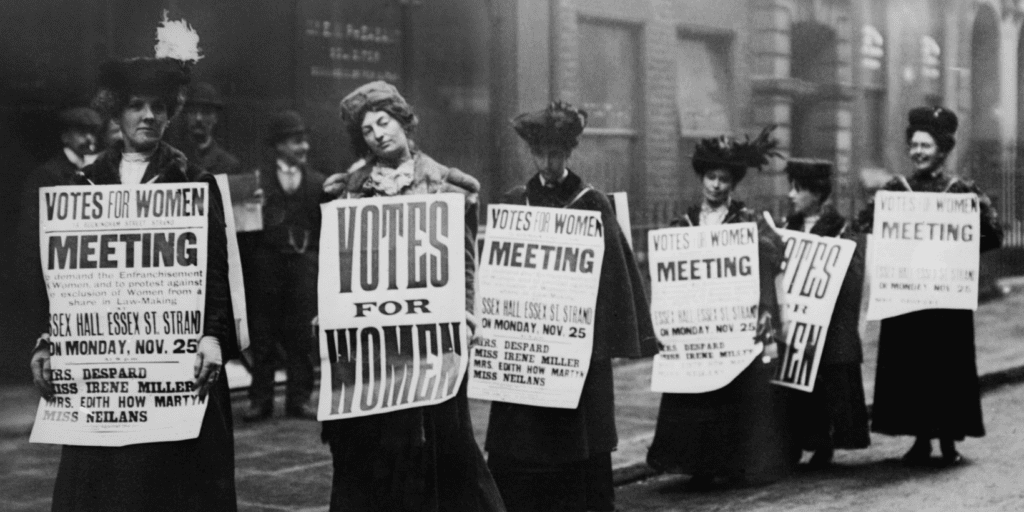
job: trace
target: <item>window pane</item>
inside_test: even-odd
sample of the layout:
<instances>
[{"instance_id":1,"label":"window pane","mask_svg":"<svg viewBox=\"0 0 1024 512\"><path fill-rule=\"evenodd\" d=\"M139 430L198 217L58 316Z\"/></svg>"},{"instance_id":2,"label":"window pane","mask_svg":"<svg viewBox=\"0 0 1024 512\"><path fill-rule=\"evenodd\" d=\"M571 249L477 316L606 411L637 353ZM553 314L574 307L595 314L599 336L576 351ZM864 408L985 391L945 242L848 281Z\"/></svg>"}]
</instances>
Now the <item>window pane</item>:
<instances>
[{"instance_id":1,"label":"window pane","mask_svg":"<svg viewBox=\"0 0 1024 512\"><path fill-rule=\"evenodd\" d=\"M731 79L728 62L727 44L708 40L680 38L678 42L676 56L676 100L679 116L681 133L707 136L731 132L730 112L729 108L731 93Z\"/></svg>"},{"instance_id":2,"label":"window pane","mask_svg":"<svg viewBox=\"0 0 1024 512\"><path fill-rule=\"evenodd\" d=\"M637 67L637 47L635 31L626 26L590 21L580 21L580 53L582 106L588 113L588 126L599 128L635 129L637 124L635 99L639 86Z\"/></svg>"}]
</instances>

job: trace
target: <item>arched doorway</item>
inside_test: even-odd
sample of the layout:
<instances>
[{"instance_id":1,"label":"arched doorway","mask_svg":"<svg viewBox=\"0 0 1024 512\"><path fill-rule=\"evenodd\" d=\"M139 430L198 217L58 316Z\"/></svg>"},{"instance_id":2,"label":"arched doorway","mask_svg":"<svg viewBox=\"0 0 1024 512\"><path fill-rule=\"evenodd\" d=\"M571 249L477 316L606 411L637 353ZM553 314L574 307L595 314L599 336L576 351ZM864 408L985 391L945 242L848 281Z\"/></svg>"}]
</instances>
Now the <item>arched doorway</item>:
<instances>
[{"instance_id":1,"label":"arched doorway","mask_svg":"<svg viewBox=\"0 0 1024 512\"><path fill-rule=\"evenodd\" d=\"M962 170L976 180L981 187L996 198L1002 186L1000 177L1001 151L999 122L996 111L999 100L999 36L998 17L989 5L979 5L972 30L971 57L971 130L969 137L967 168Z\"/></svg>"}]
</instances>

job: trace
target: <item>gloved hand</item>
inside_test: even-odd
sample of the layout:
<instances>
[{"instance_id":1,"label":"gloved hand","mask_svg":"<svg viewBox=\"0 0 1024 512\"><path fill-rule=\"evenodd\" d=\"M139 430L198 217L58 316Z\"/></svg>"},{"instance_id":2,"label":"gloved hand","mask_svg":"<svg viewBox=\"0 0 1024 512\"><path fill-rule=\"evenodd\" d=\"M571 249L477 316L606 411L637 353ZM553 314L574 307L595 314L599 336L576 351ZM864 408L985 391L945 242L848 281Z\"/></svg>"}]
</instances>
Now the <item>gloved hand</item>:
<instances>
[{"instance_id":1,"label":"gloved hand","mask_svg":"<svg viewBox=\"0 0 1024 512\"><path fill-rule=\"evenodd\" d=\"M223 366L222 361L222 354L220 344L218 339L212 336L203 336L199 341L198 348L194 365L194 385L199 397L204 397L208 394L209 390L217 381Z\"/></svg>"},{"instance_id":2,"label":"gloved hand","mask_svg":"<svg viewBox=\"0 0 1024 512\"><path fill-rule=\"evenodd\" d=\"M345 173L337 173L326 178L323 187L323 191L327 194L336 197L340 196L346 189L349 175Z\"/></svg>"},{"instance_id":3,"label":"gloved hand","mask_svg":"<svg viewBox=\"0 0 1024 512\"><path fill-rule=\"evenodd\" d=\"M36 348L33 352L30 361L30 366L32 373L34 384L44 398L48 400L52 398L54 394L54 390L52 384L51 355L48 341L37 344Z\"/></svg>"}]
</instances>

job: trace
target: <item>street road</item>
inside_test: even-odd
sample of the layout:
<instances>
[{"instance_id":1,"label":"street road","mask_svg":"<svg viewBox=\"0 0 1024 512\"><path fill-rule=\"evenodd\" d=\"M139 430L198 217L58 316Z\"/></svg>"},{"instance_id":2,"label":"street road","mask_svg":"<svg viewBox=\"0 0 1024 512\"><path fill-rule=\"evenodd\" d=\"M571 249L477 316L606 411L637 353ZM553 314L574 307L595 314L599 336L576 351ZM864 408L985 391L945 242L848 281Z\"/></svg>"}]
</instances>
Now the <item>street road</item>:
<instances>
[{"instance_id":1,"label":"street road","mask_svg":"<svg viewBox=\"0 0 1024 512\"><path fill-rule=\"evenodd\" d=\"M801 512L840 511L1019 511L1024 510L1024 384L991 391L983 399L987 436L979 439L969 438L958 446L968 462L956 469L906 468L898 460L910 446L912 438L897 438L873 435L870 449L837 453L834 468L823 472L801 471L786 480L762 487L710 492L689 492L680 486L688 477L664 475L617 489L617 504L620 511L758 511Z\"/></svg>"}]
</instances>

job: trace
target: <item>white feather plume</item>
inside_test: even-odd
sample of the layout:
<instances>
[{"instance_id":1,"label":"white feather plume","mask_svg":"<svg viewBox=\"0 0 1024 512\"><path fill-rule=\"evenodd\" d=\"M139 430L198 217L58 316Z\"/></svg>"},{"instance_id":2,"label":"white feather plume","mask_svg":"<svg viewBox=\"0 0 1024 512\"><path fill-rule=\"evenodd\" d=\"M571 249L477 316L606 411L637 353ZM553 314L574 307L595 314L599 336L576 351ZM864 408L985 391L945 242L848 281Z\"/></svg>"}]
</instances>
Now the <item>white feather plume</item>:
<instances>
[{"instance_id":1,"label":"white feather plume","mask_svg":"<svg viewBox=\"0 0 1024 512\"><path fill-rule=\"evenodd\" d=\"M163 20L157 28L155 51L155 58L171 58L181 61L194 63L203 58L200 54L198 33L184 19L173 21L168 19L168 10L163 11Z\"/></svg>"}]
</instances>

